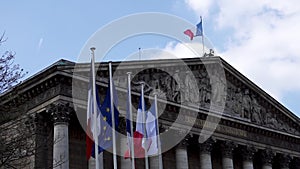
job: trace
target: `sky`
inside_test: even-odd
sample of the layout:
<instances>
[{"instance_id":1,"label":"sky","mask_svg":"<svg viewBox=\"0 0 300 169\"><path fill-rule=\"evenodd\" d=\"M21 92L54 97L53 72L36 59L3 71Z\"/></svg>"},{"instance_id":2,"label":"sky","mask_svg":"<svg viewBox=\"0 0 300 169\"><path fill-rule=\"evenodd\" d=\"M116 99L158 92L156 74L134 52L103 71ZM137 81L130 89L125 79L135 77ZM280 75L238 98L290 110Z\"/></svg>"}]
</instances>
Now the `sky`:
<instances>
[{"instance_id":1,"label":"sky","mask_svg":"<svg viewBox=\"0 0 300 169\"><path fill-rule=\"evenodd\" d=\"M28 73L27 77L31 76L60 59L76 61L84 45L93 34L113 21L132 14L147 12L159 12L173 15L193 24L198 24L200 14L203 18L203 24L205 37L210 40L217 54L290 110L300 117L300 50L298 46L300 42L300 21L300 8L298 0L240 0L154 0L148 1L142 0L136 1L116 0L104 1L88 0L84 1L74 0L65 0L61 1L49 0L40 1L36 0L19 1L15 0L0 0L2 16L0 14L0 33L4 32L8 39L0 48L0 53L4 50L13 50L16 54L15 62L21 65ZM146 49L154 48L177 53L185 53L181 44L169 38L150 36L141 37L137 36L123 41L110 51L109 55L116 60L136 52L139 47ZM139 22L134 24L139 27Z\"/></svg>"}]
</instances>

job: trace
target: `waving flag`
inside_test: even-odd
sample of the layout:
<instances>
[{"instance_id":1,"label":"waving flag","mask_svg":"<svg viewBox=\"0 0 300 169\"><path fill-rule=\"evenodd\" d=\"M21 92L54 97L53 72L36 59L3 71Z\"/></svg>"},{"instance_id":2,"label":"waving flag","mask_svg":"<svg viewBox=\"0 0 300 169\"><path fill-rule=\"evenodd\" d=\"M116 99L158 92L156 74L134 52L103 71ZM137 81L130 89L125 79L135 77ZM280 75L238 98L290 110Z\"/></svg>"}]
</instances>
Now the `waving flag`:
<instances>
[{"instance_id":1,"label":"waving flag","mask_svg":"<svg viewBox=\"0 0 300 169\"><path fill-rule=\"evenodd\" d=\"M202 22L202 18L200 15L200 22L196 25L197 29L196 30L196 35L194 36L203 36L203 31Z\"/></svg>"},{"instance_id":2,"label":"waving flag","mask_svg":"<svg viewBox=\"0 0 300 169\"><path fill-rule=\"evenodd\" d=\"M203 38L203 29L202 22L202 18L200 15L200 21L196 26L196 34L192 33L194 32L190 30L192 29L188 29L184 31L184 34L190 37L190 40L194 40L192 39L197 36L202 36Z\"/></svg>"},{"instance_id":3,"label":"waving flag","mask_svg":"<svg viewBox=\"0 0 300 169\"><path fill-rule=\"evenodd\" d=\"M99 119L101 122L99 140L99 144L101 148L101 152L104 150L109 148L112 147L113 142L112 141L112 111L110 110L111 108L111 100L110 87L108 86L106 95L103 103L100 109L101 111L101 118ZM115 125L115 129L117 129L118 128L119 120L118 121L119 116L119 112L117 108L118 102L116 91L114 85L113 86L114 109Z\"/></svg>"},{"instance_id":4,"label":"waving flag","mask_svg":"<svg viewBox=\"0 0 300 169\"><path fill-rule=\"evenodd\" d=\"M193 40L194 34L190 29L186 29L188 30L184 31L184 35L185 34L190 37L190 40Z\"/></svg>"},{"instance_id":5,"label":"waving flag","mask_svg":"<svg viewBox=\"0 0 300 169\"><path fill-rule=\"evenodd\" d=\"M145 98L142 97L142 95L140 98L140 99L137 112L136 126L136 130L133 134L134 144L134 152L135 158L141 158L145 157L145 150L144 139L146 136L146 134L144 130L144 123L143 121L144 117L142 116L146 115L142 113L144 113L142 110L142 102L145 102L141 100ZM130 156L130 152L128 149L125 153L124 157L127 158L131 157Z\"/></svg>"},{"instance_id":6,"label":"waving flag","mask_svg":"<svg viewBox=\"0 0 300 169\"><path fill-rule=\"evenodd\" d=\"M134 156L130 154L132 152L132 148L135 148L132 145L133 138L132 127L134 126L131 126L131 122L132 118L131 120L132 114L131 109L130 105L131 107L131 98L130 94L131 94L130 84L129 83L127 94L128 94L127 101L127 105L126 120L126 124L127 140L128 149L127 152L126 150L124 155L125 159L131 157L129 156Z\"/></svg>"},{"instance_id":7,"label":"waving flag","mask_svg":"<svg viewBox=\"0 0 300 169\"><path fill-rule=\"evenodd\" d=\"M91 65L90 76L90 77L88 89L88 94L87 113L87 125L86 134L87 132L86 139L86 156L88 161L91 156L94 157L95 157L95 147L94 138L100 134L98 133L94 133L95 129L94 131L95 124L94 126L94 113L97 113L98 118L99 117L100 111L99 109L100 105L98 93L96 90L97 110L94 110L93 103L92 81L92 67ZM98 145L98 153L100 153L100 148ZM98 126L96 127L100 128L99 123L97 123Z\"/></svg>"},{"instance_id":8,"label":"waving flag","mask_svg":"<svg viewBox=\"0 0 300 169\"><path fill-rule=\"evenodd\" d=\"M157 144L158 138L157 140L158 135L157 131L157 119L155 109L155 101L147 112L146 126L147 138L147 151L148 155L154 155L158 153L158 142Z\"/></svg>"}]
</instances>

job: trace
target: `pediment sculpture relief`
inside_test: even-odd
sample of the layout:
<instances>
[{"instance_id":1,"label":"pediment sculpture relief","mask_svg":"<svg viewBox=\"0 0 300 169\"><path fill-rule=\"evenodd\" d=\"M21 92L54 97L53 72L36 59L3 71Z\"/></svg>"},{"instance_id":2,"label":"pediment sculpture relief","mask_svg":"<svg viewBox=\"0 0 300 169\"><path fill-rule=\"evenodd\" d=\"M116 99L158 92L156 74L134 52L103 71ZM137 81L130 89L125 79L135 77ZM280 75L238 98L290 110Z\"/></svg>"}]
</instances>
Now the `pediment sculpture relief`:
<instances>
[{"instance_id":1,"label":"pediment sculpture relief","mask_svg":"<svg viewBox=\"0 0 300 169\"><path fill-rule=\"evenodd\" d=\"M240 88L228 81L224 83L218 75L213 73L209 77L207 72L202 70L194 71L195 72L183 71L178 69L171 75L163 71L159 71L148 73L142 72L133 77L132 82L132 90L140 93L140 82L145 82L144 94L148 96L153 89L159 89L158 97L175 103L192 105L189 103L196 103L205 108L209 108L211 101L216 102L212 104L218 104L226 99L225 109L224 113L231 116L246 120L258 125L294 134L300 135L299 131L298 131L289 124L280 119L277 115L259 104L257 94L251 92L246 88ZM126 86L126 80L117 80L121 86ZM223 91L221 90L227 90L226 98L218 93ZM125 79L125 77L119 77L117 78ZM227 89L224 88L226 83Z\"/></svg>"}]
</instances>

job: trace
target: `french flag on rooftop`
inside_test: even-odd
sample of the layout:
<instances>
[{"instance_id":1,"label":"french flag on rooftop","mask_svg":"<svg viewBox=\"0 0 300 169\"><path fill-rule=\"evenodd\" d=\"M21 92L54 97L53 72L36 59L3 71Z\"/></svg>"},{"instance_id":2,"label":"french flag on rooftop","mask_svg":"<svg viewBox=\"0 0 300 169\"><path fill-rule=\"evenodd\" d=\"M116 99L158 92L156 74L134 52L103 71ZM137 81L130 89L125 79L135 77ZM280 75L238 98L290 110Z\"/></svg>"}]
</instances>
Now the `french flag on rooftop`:
<instances>
[{"instance_id":1,"label":"french flag on rooftop","mask_svg":"<svg viewBox=\"0 0 300 169\"><path fill-rule=\"evenodd\" d=\"M194 37L199 36L203 36L203 29L202 22L202 18L200 15L200 21L196 26L196 33L195 35L191 29L189 29L185 30L184 33L186 35L190 37L190 40L193 40Z\"/></svg>"}]
</instances>

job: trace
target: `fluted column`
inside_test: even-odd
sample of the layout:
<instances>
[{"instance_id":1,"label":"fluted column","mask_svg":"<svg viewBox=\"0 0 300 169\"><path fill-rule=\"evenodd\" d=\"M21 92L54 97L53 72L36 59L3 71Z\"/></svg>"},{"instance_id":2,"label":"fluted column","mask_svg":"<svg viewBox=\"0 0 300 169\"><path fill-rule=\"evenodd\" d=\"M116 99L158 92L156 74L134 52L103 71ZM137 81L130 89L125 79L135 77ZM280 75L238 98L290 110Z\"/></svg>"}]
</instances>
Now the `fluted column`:
<instances>
[{"instance_id":1,"label":"fluted column","mask_svg":"<svg viewBox=\"0 0 300 169\"><path fill-rule=\"evenodd\" d=\"M300 165L300 158L298 157L294 157L293 160L293 167L296 168L298 167L299 169Z\"/></svg>"},{"instance_id":2,"label":"fluted column","mask_svg":"<svg viewBox=\"0 0 300 169\"><path fill-rule=\"evenodd\" d=\"M51 105L50 109L47 111L51 113L54 123L54 129L53 150L53 169L61 169L61 168L65 169L69 169L69 141L68 126L70 117L69 116L73 110L69 105L70 104L62 104L60 103L55 105Z\"/></svg>"},{"instance_id":3,"label":"fluted column","mask_svg":"<svg viewBox=\"0 0 300 169\"><path fill-rule=\"evenodd\" d=\"M251 146L244 146L246 147L242 148L243 166L243 169L253 169L253 157L256 151L257 150L253 147Z\"/></svg>"},{"instance_id":4,"label":"fluted column","mask_svg":"<svg viewBox=\"0 0 300 169\"><path fill-rule=\"evenodd\" d=\"M160 154L159 153L161 153L161 147L158 147L159 150L158 154L159 155L157 155L150 157L150 169L160 169L160 168L162 169L163 167L162 154ZM163 133L165 131L166 127L162 125L160 125L159 128L160 133ZM160 146L160 145L161 144L157 145ZM162 166L159 166L160 165Z\"/></svg>"},{"instance_id":5,"label":"fluted column","mask_svg":"<svg viewBox=\"0 0 300 169\"><path fill-rule=\"evenodd\" d=\"M262 165L262 169L272 169L272 164L274 155L275 155L273 151L270 149L266 149L262 151L261 155Z\"/></svg>"},{"instance_id":6,"label":"fluted column","mask_svg":"<svg viewBox=\"0 0 300 169\"><path fill-rule=\"evenodd\" d=\"M122 155L121 158L121 164L120 168L123 169L127 169L131 168L131 159L125 159ZM127 138L123 137L125 138L121 138L120 142L121 146L120 145L121 154L124 155L125 151L129 150L128 149L127 140Z\"/></svg>"},{"instance_id":7,"label":"fluted column","mask_svg":"<svg viewBox=\"0 0 300 169\"><path fill-rule=\"evenodd\" d=\"M52 166L49 163L48 158L48 144L46 144L50 141L47 139L47 135L50 131L48 129L48 119L46 119L41 113L37 113L30 117L32 118L31 121L33 120L35 125L36 143L36 147L40 147L36 149L35 156L36 156L35 161L35 168L49 168L49 165Z\"/></svg>"},{"instance_id":8,"label":"fluted column","mask_svg":"<svg viewBox=\"0 0 300 169\"><path fill-rule=\"evenodd\" d=\"M286 154L282 154L279 156L280 168L281 169L289 169L289 165L291 161L292 158L290 158L292 157Z\"/></svg>"},{"instance_id":9,"label":"fluted column","mask_svg":"<svg viewBox=\"0 0 300 169\"><path fill-rule=\"evenodd\" d=\"M221 143L222 163L222 168L225 169L232 169L234 168L233 163L233 157L232 159L233 150L238 146L233 142L229 141L225 141Z\"/></svg>"},{"instance_id":10,"label":"fluted column","mask_svg":"<svg viewBox=\"0 0 300 169\"><path fill-rule=\"evenodd\" d=\"M188 137L185 137L176 147L176 169L187 169L189 168L188 161L187 147L188 143Z\"/></svg>"},{"instance_id":11,"label":"fluted column","mask_svg":"<svg viewBox=\"0 0 300 169\"><path fill-rule=\"evenodd\" d=\"M210 138L205 141L205 142L200 144L200 168L203 169L212 169L212 168L211 151L214 143L216 142L212 139Z\"/></svg>"},{"instance_id":12,"label":"fluted column","mask_svg":"<svg viewBox=\"0 0 300 169\"><path fill-rule=\"evenodd\" d=\"M159 167L159 156L151 156L150 158L149 156L150 165L150 169L158 169Z\"/></svg>"}]
</instances>

